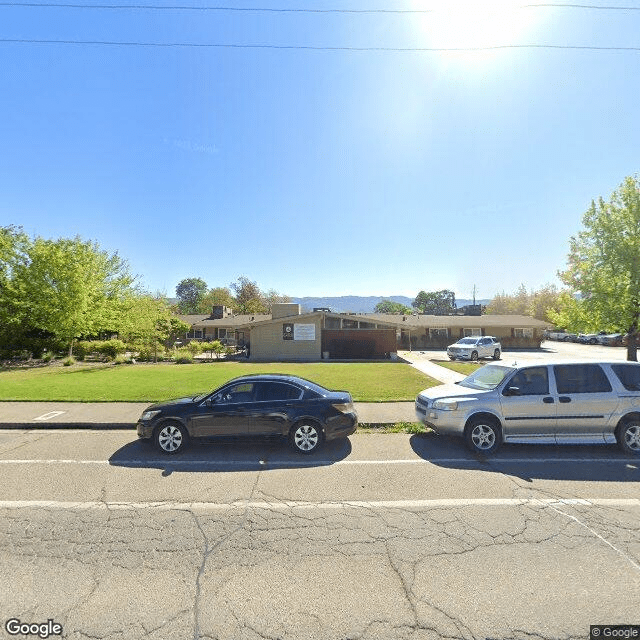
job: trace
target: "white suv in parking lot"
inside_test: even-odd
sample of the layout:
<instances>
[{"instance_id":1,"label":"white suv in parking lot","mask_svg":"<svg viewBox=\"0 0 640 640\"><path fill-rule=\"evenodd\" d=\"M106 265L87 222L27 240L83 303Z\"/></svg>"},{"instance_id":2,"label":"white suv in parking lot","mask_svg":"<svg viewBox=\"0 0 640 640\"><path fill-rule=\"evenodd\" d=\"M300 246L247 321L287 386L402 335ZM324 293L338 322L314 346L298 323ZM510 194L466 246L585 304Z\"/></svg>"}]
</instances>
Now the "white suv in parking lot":
<instances>
[{"instance_id":1,"label":"white suv in parking lot","mask_svg":"<svg viewBox=\"0 0 640 640\"><path fill-rule=\"evenodd\" d=\"M474 361L480 358L492 358L499 361L501 354L501 344L497 338L490 336L469 336L461 339L447 348L447 355L451 360L460 359L466 359Z\"/></svg>"},{"instance_id":2,"label":"white suv in parking lot","mask_svg":"<svg viewBox=\"0 0 640 640\"><path fill-rule=\"evenodd\" d=\"M476 452L491 453L503 442L524 443L592 444L617 443L625 452L640 455L640 363L616 362L612 363L551 363L519 366L515 365L487 364L456 384L436 386L422 391L416 398L415 409L418 420L439 433L463 436L468 447Z\"/></svg>"}]
</instances>

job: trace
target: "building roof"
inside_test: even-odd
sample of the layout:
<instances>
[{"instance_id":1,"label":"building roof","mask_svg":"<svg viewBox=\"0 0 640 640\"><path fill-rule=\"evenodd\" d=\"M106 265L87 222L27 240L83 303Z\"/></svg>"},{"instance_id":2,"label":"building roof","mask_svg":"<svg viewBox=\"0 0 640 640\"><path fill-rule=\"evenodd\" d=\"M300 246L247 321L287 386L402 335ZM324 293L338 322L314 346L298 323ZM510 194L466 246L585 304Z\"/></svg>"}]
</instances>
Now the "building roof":
<instances>
[{"instance_id":1,"label":"building roof","mask_svg":"<svg viewBox=\"0 0 640 640\"><path fill-rule=\"evenodd\" d=\"M511 327L534 328L544 328L553 326L551 323L527 316L521 315L446 316L445 316L422 315L362 314L351 318L367 318L371 321L382 321L391 322L401 328L435 328L439 327L468 328Z\"/></svg>"},{"instance_id":2,"label":"building roof","mask_svg":"<svg viewBox=\"0 0 640 640\"><path fill-rule=\"evenodd\" d=\"M553 327L551 323L522 315L442 316L428 315L366 314L344 314L318 311L296 315L281 317L274 320L270 314L256 314L234 315L219 319L214 319L207 315L201 314L178 316L195 328L216 327L229 327L234 328L249 327L277 322L297 321L314 319L322 316L360 322L373 323L390 327L413 329L446 327L457 328L489 328L493 327L542 328Z\"/></svg>"}]
</instances>

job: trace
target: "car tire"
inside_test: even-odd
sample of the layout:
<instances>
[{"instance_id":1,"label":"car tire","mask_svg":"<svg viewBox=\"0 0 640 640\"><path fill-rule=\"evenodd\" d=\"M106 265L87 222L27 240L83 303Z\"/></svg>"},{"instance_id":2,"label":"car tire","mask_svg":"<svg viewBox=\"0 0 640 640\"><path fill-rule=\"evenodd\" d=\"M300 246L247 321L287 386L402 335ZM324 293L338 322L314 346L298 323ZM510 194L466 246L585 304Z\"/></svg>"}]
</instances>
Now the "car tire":
<instances>
[{"instance_id":1,"label":"car tire","mask_svg":"<svg viewBox=\"0 0 640 640\"><path fill-rule=\"evenodd\" d=\"M317 450L321 444L323 439L323 433L321 428L316 423L309 421L303 421L294 425L289 432L289 444L296 452L304 454L310 454Z\"/></svg>"},{"instance_id":2,"label":"car tire","mask_svg":"<svg viewBox=\"0 0 640 640\"><path fill-rule=\"evenodd\" d=\"M489 418L474 418L468 424L465 429L464 436L467 447L475 453L489 454L493 453L499 448L502 439L500 427L495 421Z\"/></svg>"},{"instance_id":3,"label":"car tire","mask_svg":"<svg viewBox=\"0 0 640 640\"><path fill-rule=\"evenodd\" d=\"M636 418L632 418L621 422L616 431L616 437L619 447L626 453L637 455L640 455L640 419Z\"/></svg>"},{"instance_id":4,"label":"car tire","mask_svg":"<svg viewBox=\"0 0 640 640\"><path fill-rule=\"evenodd\" d=\"M187 444L188 436L186 429L180 423L173 421L168 421L157 427L154 432L154 442L157 448L164 454L173 455L183 451Z\"/></svg>"},{"instance_id":5,"label":"car tire","mask_svg":"<svg viewBox=\"0 0 640 640\"><path fill-rule=\"evenodd\" d=\"M453 356L448 356L451 361L455 361L456 358Z\"/></svg>"},{"instance_id":6,"label":"car tire","mask_svg":"<svg viewBox=\"0 0 640 640\"><path fill-rule=\"evenodd\" d=\"M470 356L470 360L473 361L477 361L478 359L478 353L477 351L473 351Z\"/></svg>"},{"instance_id":7,"label":"car tire","mask_svg":"<svg viewBox=\"0 0 640 640\"><path fill-rule=\"evenodd\" d=\"M501 356L501 353L499 349L495 349L494 351L493 358L495 360L500 360Z\"/></svg>"},{"instance_id":8,"label":"car tire","mask_svg":"<svg viewBox=\"0 0 640 640\"><path fill-rule=\"evenodd\" d=\"M595 345L597 343L597 339L593 338L594 339L591 339L587 342L591 345Z\"/></svg>"}]
</instances>

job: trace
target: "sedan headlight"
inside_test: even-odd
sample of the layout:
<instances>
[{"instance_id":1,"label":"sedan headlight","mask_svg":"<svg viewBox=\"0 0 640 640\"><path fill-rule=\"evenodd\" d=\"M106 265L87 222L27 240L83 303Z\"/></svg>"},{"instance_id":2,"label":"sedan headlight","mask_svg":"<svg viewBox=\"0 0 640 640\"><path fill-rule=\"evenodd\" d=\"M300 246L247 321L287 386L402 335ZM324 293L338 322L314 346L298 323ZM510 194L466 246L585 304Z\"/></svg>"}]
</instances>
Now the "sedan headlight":
<instances>
[{"instance_id":1,"label":"sedan headlight","mask_svg":"<svg viewBox=\"0 0 640 640\"><path fill-rule=\"evenodd\" d=\"M457 401L445 399L446 400L438 400L433 403L433 408L441 410L450 411L456 410L458 406L458 402Z\"/></svg>"},{"instance_id":2,"label":"sedan headlight","mask_svg":"<svg viewBox=\"0 0 640 640\"><path fill-rule=\"evenodd\" d=\"M145 411L142 415L141 418L142 421L150 421L152 418L161 413L161 411L159 410L153 410L149 411Z\"/></svg>"}]
</instances>

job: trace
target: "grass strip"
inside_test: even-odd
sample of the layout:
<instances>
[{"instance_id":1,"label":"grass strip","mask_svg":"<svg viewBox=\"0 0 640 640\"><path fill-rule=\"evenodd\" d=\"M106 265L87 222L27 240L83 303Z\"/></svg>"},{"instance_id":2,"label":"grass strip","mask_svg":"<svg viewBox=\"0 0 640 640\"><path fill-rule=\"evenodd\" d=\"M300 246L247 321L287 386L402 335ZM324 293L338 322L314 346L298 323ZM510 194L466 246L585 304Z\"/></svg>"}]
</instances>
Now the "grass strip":
<instances>
[{"instance_id":1,"label":"grass strip","mask_svg":"<svg viewBox=\"0 0 640 640\"><path fill-rule=\"evenodd\" d=\"M214 389L231 379L242 375L264 373L280 373L296 375L313 381L330 389L350 391L355 402L372 402L413 401L419 391L440 383L405 363L251 363L220 362L179 365L166 363L151 364L87 366L82 364L66 367L59 366L5 370L0 372L0 401L154 402L201 393Z\"/></svg>"}]
</instances>

